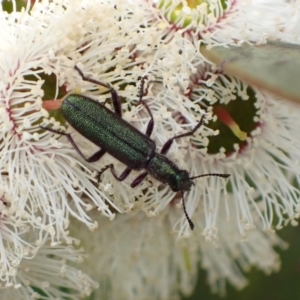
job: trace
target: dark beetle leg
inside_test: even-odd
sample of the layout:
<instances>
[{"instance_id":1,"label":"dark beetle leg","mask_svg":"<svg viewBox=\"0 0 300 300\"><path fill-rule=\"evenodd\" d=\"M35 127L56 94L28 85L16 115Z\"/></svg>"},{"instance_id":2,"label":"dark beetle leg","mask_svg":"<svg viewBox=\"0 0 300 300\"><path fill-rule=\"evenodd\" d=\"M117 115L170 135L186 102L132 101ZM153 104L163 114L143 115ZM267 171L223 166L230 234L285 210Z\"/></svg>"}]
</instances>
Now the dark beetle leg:
<instances>
[{"instance_id":1,"label":"dark beetle leg","mask_svg":"<svg viewBox=\"0 0 300 300\"><path fill-rule=\"evenodd\" d=\"M150 120L147 126L146 132L145 134L150 137L153 131L154 123L154 119L151 111L149 107L146 103L142 98L143 98L144 90L144 85L145 79L143 76L141 79L140 91L139 98L139 103L140 103L145 107L147 111L150 116Z\"/></svg>"},{"instance_id":2,"label":"dark beetle leg","mask_svg":"<svg viewBox=\"0 0 300 300\"><path fill-rule=\"evenodd\" d=\"M91 162L90 163L98 161L106 152L106 150L104 149L100 149L100 150L96 152L91 156L88 158L87 162Z\"/></svg>"},{"instance_id":3,"label":"dark beetle leg","mask_svg":"<svg viewBox=\"0 0 300 300\"><path fill-rule=\"evenodd\" d=\"M90 82L104 87L108 89L110 89L109 90L111 94L112 102L114 109L115 113L120 117L122 116L121 103L119 99L118 95L114 88L109 85L102 82L86 76L83 73L80 68L79 68L75 65L74 69L78 72L84 82L85 81Z\"/></svg>"},{"instance_id":4,"label":"dark beetle leg","mask_svg":"<svg viewBox=\"0 0 300 300\"><path fill-rule=\"evenodd\" d=\"M133 188L140 184L146 177L148 174L148 172L145 172L141 174L131 183L131 187Z\"/></svg>"},{"instance_id":5,"label":"dark beetle leg","mask_svg":"<svg viewBox=\"0 0 300 300\"><path fill-rule=\"evenodd\" d=\"M90 163L99 160L106 152L106 150L105 149L101 149L93 154L93 155L87 158L84 155L78 147L69 133L67 133L47 127L40 126L41 129L47 130L54 133L66 136L68 140L79 155L86 161Z\"/></svg>"},{"instance_id":6,"label":"dark beetle leg","mask_svg":"<svg viewBox=\"0 0 300 300\"><path fill-rule=\"evenodd\" d=\"M100 178L103 173L108 169L110 169L112 173L116 180L121 181L125 180L128 176L132 170L132 169L128 167L122 172L120 176L117 175L115 171L114 166L113 164L108 164L110 165L107 165L103 168L102 168L98 174L98 182L100 182ZM148 174L148 172L145 172L141 174L132 182L131 187L133 188L140 184L146 177Z\"/></svg>"},{"instance_id":7,"label":"dark beetle leg","mask_svg":"<svg viewBox=\"0 0 300 300\"><path fill-rule=\"evenodd\" d=\"M172 145L173 141L176 139L183 137L190 136L194 134L196 130L200 128L204 121L205 115L203 115L200 121L194 128L194 129L186 133L178 135L173 137L168 140L167 141L163 146L160 153L164 155L166 154Z\"/></svg>"},{"instance_id":8,"label":"dark beetle leg","mask_svg":"<svg viewBox=\"0 0 300 300\"><path fill-rule=\"evenodd\" d=\"M114 166L113 164L108 164L110 165L107 165L103 168L102 168L98 174L98 183L100 180L100 178L103 173L108 169L110 168L111 171L116 180L121 181L125 180L128 176L132 170L131 168L127 167L126 168L121 174L120 176L117 175L115 171Z\"/></svg>"}]
</instances>

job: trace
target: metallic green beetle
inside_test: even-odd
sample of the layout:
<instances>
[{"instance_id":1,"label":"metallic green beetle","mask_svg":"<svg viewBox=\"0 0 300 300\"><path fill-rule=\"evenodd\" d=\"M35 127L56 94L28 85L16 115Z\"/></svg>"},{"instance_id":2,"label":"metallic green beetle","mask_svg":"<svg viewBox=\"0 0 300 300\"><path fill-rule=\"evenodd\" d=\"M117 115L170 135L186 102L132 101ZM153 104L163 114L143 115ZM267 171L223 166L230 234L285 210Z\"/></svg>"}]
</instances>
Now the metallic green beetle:
<instances>
[{"instance_id":1,"label":"metallic green beetle","mask_svg":"<svg viewBox=\"0 0 300 300\"><path fill-rule=\"evenodd\" d=\"M109 168L115 178L119 181L126 179L132 170L146 170L131 183L131 187L135 187L143 181L148 174L157 180L165 184L169 185L174 192L181 192L184 212L192 230L195 226L187 214L184 199L184 192L188 192L193 184L193 179L206 176L217 176L225 178L229 177L229 174L205 174L193 177L190 177L188 171L180 169L177 165L165 156L170 148L174 140L180 138L193 135L196 130L200 128L204 121L205 116L204 114L198 124L190 131L170 138L163 146L160 153L156 152L156 144L150 137L152 133L154 125L153 116L148 106L142 98L144 91L144 78L141 79L141 86L140 90L139 101L146 109L150 115L150 119L145 134L142 133L129 123L122 119L121 104L117 92L110 86L87 76L76 66L74 66L84 81L88 81L107 88L110 90L114 111L110 110L102 104L88 97L78 94L69 94L63 101L61 108L63 115L69 124L81 134L96 145L102 148L87 159L72 139L70 134L52 129L47 127L41 127L57 134L65 135L78 153L83 158L88 162L94 162L98 160L106 153L110 154L118 160L126 165L125 170L118 176L115 171L113 164L106 165L99 173L99 180L102 173Z\"/></svg>"}]
</instances>

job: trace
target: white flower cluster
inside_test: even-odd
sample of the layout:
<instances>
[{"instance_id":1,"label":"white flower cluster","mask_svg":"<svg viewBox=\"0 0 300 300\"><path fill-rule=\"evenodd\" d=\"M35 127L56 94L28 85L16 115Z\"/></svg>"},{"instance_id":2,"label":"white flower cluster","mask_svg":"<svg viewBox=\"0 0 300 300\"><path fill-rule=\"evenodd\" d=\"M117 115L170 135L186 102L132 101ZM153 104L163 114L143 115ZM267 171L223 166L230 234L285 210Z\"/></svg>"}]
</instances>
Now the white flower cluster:
<instances>
[{"instance_id":1,"label":"white flower cluster","mask_svg":"<svg viewBox=\"0 0 300 300\"><path fill-rule=\"evenodd\" d=\"M1 299L62 299L66 297L77 299L89 295L96 284L74 266L83 257L72 245L81 239L90 257L83 268L101 285L96 293L97 299L145 299L146 295L154 299L177 299L179 293L190 294L196 284L198 263L207 271L210 284L214 292L224 292L227 281L240 289L247 283L241 271L254 265L267 273L278 269L279 259L272 247L285 245L272 231L298 219L300 201L298 164L300 142L298 108L292 108L257 90L251 99L247 85L223 74L204 60L199 50L199 44L228 45L265 42L269 38L299 42L297 26L299 20L295 2L273 1L270 9L268 1L250 4L237 0L220 1L214 0L193 2L176 0L146 1L55 0L37 2L18 12L14 0L12 13L0 11L0 212L1 221L0 266ZM218 177L195 179L191 191L184 195L188 215L196 225L192 233L178 197L168 186L149 177L133 190L129 185L140 173L133 171L124 182L117 181L108 169L97 183L97 171L112 162L118 175L126 167L108 155L92 165L83 160L65 136L45 130L41 126L69 132L79 148L87 158L99 149L69 126L60 114L48 113L46 106L49 85L54 99L78 87L81 92L112 109L110 92L82 79L75 69L76 64L87 76L113 86L121 99L123 118L144 133L150 118L144 106L138 105L141 75L146 79L143 99L153 114L155 126L151 137L156 143L158 152L169 138L191 130L197 125L202 115L206 113L206 123L190 138L176 139L168 153L169 158L192 176L210 173L232 174L228 181ZM245 129L235 123L240 116L235 112L230 117L226 107L251 101L254 108L246 112L253 126ZM228 129L246 135L243 143L232 142L232 150L227 150L228 143L213 123L221 119ZM211 148L217 137L219 147ZM86 226L94 232L86 233Z\"/></svg>"}]
</instances>

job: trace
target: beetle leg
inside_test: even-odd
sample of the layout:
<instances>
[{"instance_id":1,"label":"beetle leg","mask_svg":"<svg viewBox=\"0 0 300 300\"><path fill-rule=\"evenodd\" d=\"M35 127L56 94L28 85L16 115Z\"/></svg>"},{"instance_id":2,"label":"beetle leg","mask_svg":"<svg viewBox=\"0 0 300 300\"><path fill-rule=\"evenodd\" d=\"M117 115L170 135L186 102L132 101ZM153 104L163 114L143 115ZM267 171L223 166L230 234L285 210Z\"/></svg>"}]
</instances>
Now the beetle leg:
<instances>
[{"instance_id":1,"label":"beetle leg","mask_svg":"<svg viewBox=\"0 0 300 300\"><path fill-rule=\"evenodd\" d=\"M148 172L145 172L141 174L131 183L131 187L133 188L140 184L146 177L148 174Z\"/></svg>"},{"instance_id":2,"label":"beetle leg","mask_svg":"<svg viewBox=\"0 0 300 300\"><path fill-rule=\"evenodd\" d=\"M107 165L99 171L98 176L98 182L100 182L100 178L103 173L108 169L110 168L111 171L116 180L121 181L125 180L128 176L132 170L131 168L127 167L126 168L121 174L120 176L117 175L115 171L114 166L113 164L108 164L110 165Z\"/></svg>"},{"instance_id":3,"label":"beetle leg","mask_svg":"<svg viewBox=\"0 0 300 300\"><path fill-rule=\"evenodd\" d=\"M146 132L145 134L150 137L153 131L154 123L154 119L151 111L149 107L146 102L142 99L144 94L144 89L145 77L142 77L141 80L140 90L139 97L139 103L143 105L146 109L150 117L150 120L147 126Z\"/></svg>"},{"instance_id":4,"label":"beetle leg","mask_svg":"<svg viewBox=\"0 0 300 300\"><path fill-rule=\"evenodd\" d=\"M90 163L99 160L106 152L106 150L105 149L101 149L89 157L87 159L85 156L78 147L72 137L71 134L58 130L57 130L47 127L40 126L41 129L47 130L54 133L66 136L68 140L79 155L86 161Z\"/></svg>"},{"instance_id":5,"label":"beetle leg","mask_svg":"<svg viewBox=\"0 0 300 300\"><path fill-rule=\"evenodd\" d=\"M93 154L93 155L86 159L86 161L90 163L98 161L106 152L106 150L105 149L101 149L99 150Z\"/></svg>"},{"instance_id":6,"label":"beetle leg","mask_svg":"<svg viewBox=\"0 0 300 300\"><path fill-rule=\"evenodd\" d=\"M119 117L122 117L122 113L121 104L119 97L116 91L111 87L110 88L110 89L114 111Z\"/></svg>"},{"instance_id":7,"label":"beetle leg","mask_svg":"<svg viewBox=\"0 0 300 300\"><path fill-rule=\"evenodd\" d=\"M115 171L114 166L113 164L108 164L110 165L106 165L103 169L102 168L98 174L98 182L100 182L100 178L103 173L108 169L110 168L111 171L116 180L121 181L125 180L128 176L132 170L132 169L128 167L122 172L120 176L117 175ZM145 172L141 174L132 182L131 187L133 188L140 184L146 177L148 174L148 172Z\"/></svg>"},{"instance_id":8,"label":"beetle leg","mask_svg":"<svg viewBox=\"0 0 300 300\"><path fill-rule=\"evenodd\" d=\"M150 121L148 123L147 128L145 134L149 137L150 137L153 131L154 125L154 121L152 113L149 107L144 100L140 100L140 103L145 107L148 112L150 116Z\"/></svg>"},{"instance_id":9,"label":"beetle leg","mask_svg":"<svg viewBox=\"0 0 300 300\"><path fill-rule=\"evenodd\" d=\"M121 103L118 95L114 88L108 84L102 83L104 82L99 81L87 76L85 76L81 69L77 66L75 65L74 69L78 72L84 82L85 81L90 82L104 87L108 89L109 89L110 93L111 93L112 103L114 108L114 112L120 117L122 116Z\"/></svg>"},{"instance_id":10,"label":"beetle leg","mask_svg":"<svg viewBox=\"0 0 300 300\"><path fill-rule=\"evenodd\" d=\"M199 123L190 131L173 137L168 140L167 141L163 146L160 153L164 155L169 151L170 147L171 147L174 140L183 137L190 136L194 134L196 130L200 128L204 121L205 115L203 115Z\"/></svg>"}]
</instances>

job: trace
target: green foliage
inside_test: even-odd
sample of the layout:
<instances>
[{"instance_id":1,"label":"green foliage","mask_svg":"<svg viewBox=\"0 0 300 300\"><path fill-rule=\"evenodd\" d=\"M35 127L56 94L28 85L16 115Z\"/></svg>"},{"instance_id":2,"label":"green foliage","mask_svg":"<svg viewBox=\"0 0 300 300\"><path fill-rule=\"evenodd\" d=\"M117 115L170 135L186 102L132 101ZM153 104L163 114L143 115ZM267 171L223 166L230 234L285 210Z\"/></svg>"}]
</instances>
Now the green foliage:
<instances>
[{"instance_id":1,"label":"green foliage","mask_svg":"<svg viewBox=\"0 0 300 300\"><path fill-rule=\"evenodd\" d=\"M12 1L6 0L4 0L2 3L3 10L9 13L11 13L13 9L13 5ZM28 1L16 0L17 11L21 11L22 7L26 7L26 2ZM31 0L27 0L29 1Z\"/></svg>"}]
</instances>

